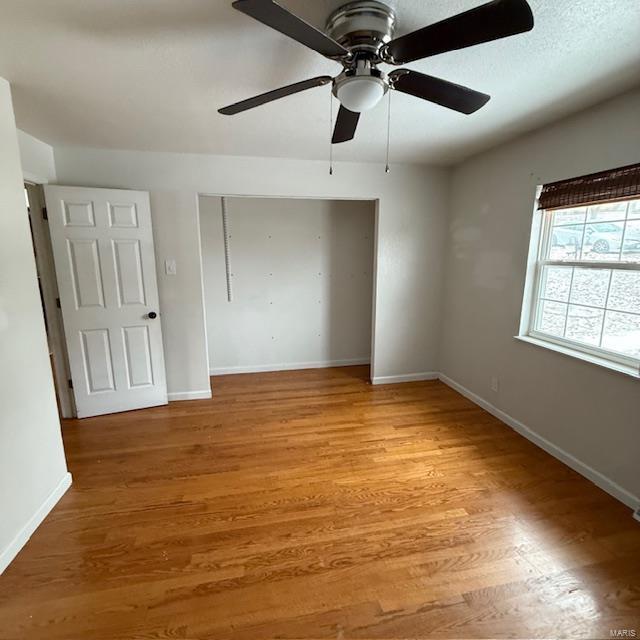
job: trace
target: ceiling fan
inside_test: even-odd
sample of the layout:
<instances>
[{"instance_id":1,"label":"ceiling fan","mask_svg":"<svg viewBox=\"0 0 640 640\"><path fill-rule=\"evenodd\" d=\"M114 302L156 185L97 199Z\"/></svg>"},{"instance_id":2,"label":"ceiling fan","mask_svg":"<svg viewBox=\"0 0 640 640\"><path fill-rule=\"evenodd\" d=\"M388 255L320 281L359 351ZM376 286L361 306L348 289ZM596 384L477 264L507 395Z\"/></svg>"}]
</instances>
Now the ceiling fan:
<instances>
[{"instance_id":1,"label":"ceiling fan","mask_svg":"<svg viewBox=\"0 0 640 640\"><path fill-rule=\"evenodd\" d=\"M534 24L532 11L526 0L495 0L400 37L393 39L396 22L395 12L390 6L375 0L357 0L344 5L330 15L323 33L272 0L235 0L232 7L325 56L342 64L343 70L337 77L321 76L283 87L236 103L218 110L221 114L232 115L308 89L332 83L333 93L341 103L332 138L333 143L345 142L354 138L360 114L376 106L390 88L465 114L471 114L486 104L491 96L451 82L408 69L396 69L387 74L377 67L381 64L402 65L431 56L499 39L531 30Z\"/></svg>"}]
</instances>

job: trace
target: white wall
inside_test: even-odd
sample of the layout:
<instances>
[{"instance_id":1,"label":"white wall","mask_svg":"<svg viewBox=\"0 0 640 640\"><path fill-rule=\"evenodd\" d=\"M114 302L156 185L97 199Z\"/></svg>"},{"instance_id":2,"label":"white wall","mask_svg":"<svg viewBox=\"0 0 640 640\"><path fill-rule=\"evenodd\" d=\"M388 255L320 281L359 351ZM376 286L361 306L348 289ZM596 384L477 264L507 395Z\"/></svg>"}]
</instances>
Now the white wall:
<instances>
[{"instance_id":1,"label":"white wall","mask_svg":"<svg viewBox=\"0 0 640 640\"><path fill-rule=\"evenodd\" d=\"M210 373L288 369L369 362L371 350L375 202L268 198L225 198L228 224L232 301L227 300L221 197L202 196L199 200Z\"/></svg>"},{"instance_id":2,"label":"white wall","mask_svg":"<svg viewBox=\"0 0 640 640\"><path fill-rule=\"evenodd\" d=\"M19 129L17 131L23 174L25 179L39 184L51 182L55 182L56 176L54 154L53 148L49 145Z\"/></svg>"},{"instance_id":3,"label":"white wall","mask_svg":"<svg viewBox=\"0 0 640 640\"><path fill-rule=\"evenodd\" d=\"M620 97L469 160L457 168L453 174L440 362L445 374L626 490L626 501L631 504L640 496L640 381L512 338L518 333L534 199L538 184L629 164L640 161L640 90ZM490 377L499 377L499 392L490 391Z\"/></svg>"},{"instance_id":4,"label":"white wall","mask_svg":"<svg viewBox=\"0 0 640 640\"><path fill-rule=\"evenodd\" d=\"M201 391L209 386L200 262L197 194L299 197L334 199L379 199L376 281L377 305L375 324L375 376L389 376L437 370L437 359L444 231L446 224L448 172L443 169L396 164L387 176L382 165L338 163L330 177L326 162L260 158L226 157L191 154L152 153L74 148L55 148L55 158L59 184L141 189L150 191L154 230L169 393ZM166 258L176 258L178 271L176 276L166 276L162 267Z\"/></svg>"},{"instance_id":5,"label":"white wall","mask_svg":"<svg viewBox=\"0 0 640 640\"><path fill-rule=\"evenodd\" d=\"M63 450L42 311L37 284L35 263L24 196L23 179L14 117L8 83L0 77L0 572L5 568L70 483Z\"/></svg>"}]
</instances>

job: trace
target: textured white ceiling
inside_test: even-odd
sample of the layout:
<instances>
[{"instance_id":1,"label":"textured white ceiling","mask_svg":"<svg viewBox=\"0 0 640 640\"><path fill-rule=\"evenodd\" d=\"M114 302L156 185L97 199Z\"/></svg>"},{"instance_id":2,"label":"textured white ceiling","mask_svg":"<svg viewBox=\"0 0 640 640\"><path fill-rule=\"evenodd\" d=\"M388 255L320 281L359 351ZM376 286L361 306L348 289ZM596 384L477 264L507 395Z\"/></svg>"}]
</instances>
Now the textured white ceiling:
<instances>
[{"instance_id":1,"label":"textured white ceiling","mask_svg":"<svg viewBox=\"0 0 640 640\"><path fill-rule=\"evenodd\" d=\"M232 9L231 0L0 0L0 74L12 82L18 127L52 144L132 149L321 159L328 157L330 87L317 88L230 118L216 114L217 107L287 84L322 74L338 74L339 66ZM465 116L396 92L392 97L392 161L451 163L514 135L615 94L640 82L640 0L530 0L537 23L532 32L504 40L430 58L407 66L492 94L492 101L477 114ZM386 110L382 105L362 117L356 140L335 147L334 157L347 160L384 161ZM485 0L399 0L394 2L399 16L398 35L479 5ZM321 28L330 11L344 2L339 0L282 0L282 4Z\"/></svg>"}]
</instances>

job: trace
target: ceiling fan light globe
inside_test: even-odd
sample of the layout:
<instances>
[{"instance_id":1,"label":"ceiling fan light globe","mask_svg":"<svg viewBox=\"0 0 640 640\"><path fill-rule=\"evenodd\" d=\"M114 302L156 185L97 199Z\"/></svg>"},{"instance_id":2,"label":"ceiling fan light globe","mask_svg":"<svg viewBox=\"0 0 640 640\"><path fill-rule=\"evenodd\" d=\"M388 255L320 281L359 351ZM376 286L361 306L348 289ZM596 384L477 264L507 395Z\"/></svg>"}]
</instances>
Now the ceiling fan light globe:
<instances>
[{"instance_id":1,"label":"ceiling fan light globe","mask_svg":"<svg viewBox=\"0 0 640 640\"><path fill-rule=\"evenodd\" d=\"M368 76L366 77L356 77L346 78L336 89L336 96L342 105L347 109L353 112L360 113L374 108L380 101L386 93L387 87L385 83L377 78Z\"/></svg>"}]
</instances>

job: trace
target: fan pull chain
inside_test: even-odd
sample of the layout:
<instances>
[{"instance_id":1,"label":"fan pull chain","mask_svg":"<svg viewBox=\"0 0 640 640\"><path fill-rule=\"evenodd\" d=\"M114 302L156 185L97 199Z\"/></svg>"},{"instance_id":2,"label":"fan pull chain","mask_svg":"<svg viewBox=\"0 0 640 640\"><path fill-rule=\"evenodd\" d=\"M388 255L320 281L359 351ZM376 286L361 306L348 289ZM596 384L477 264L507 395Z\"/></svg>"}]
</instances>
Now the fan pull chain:
<instances>
[{"instance_id":1,"label":"fan pull chain","mask_svg":"<svg viewBox=\"0 0 640 640\"><path fill-rule=\"evenodd\" d=\"M387 135L386 156L386 160L385 173L390 173L389 159L390 153L390 132L391 110L391 88L389 88L388 93L388 106L387 129Z\"/></svg>"},{"instance_id":2,"label":"fan pull chain","mask_svg":"<svg viewBox=\"0 0 640 640\"><path fill-rule=\"evenodd\" d=\"M330 134L329 139L329 175L333 175L333 145L332 141L333 119L333 95L331 90L329 94L330 98L330 108L329 131Z\"/></svg>"}]
</instances>

